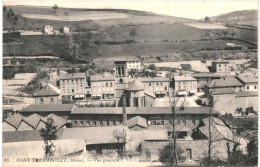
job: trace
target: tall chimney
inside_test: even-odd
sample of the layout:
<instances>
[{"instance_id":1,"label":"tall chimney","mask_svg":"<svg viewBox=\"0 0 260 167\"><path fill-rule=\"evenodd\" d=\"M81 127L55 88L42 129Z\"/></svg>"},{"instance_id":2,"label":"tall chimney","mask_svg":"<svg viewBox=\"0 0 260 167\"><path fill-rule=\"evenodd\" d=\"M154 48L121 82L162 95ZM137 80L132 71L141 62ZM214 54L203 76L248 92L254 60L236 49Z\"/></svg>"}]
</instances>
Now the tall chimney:
<instances>
[{"instance_id":1,"label":"tall chimney","mask_svg":"<svg viewBox=\"0 0 260 167\"><path fill-rule=\"evenodd\" d=\"M123 100L123 126L126 126L127 124L127 119L126 106L126 96L125 91L122 96Z\"/></svg>"}]
</instances>

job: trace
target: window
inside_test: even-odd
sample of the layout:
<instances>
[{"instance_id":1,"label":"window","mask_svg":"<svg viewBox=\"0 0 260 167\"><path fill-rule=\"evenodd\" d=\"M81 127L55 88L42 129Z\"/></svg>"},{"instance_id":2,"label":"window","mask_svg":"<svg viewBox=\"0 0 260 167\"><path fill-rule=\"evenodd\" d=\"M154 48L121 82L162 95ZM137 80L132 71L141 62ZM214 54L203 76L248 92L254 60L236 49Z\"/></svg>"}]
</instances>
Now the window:
<instances>
[{"instance_id":1,"label":"window","mask_svg":"<svg viewBox=\"0 0 260 167\"><path fill-rule=\"evenodd\" d=\"M219 66L220 67L221 67L220 63Z\"/></svg>"},{"instance_id":2,"label":"window","mask_svg":"<svg viewBox=\"0 0 260 167\"><path fill-rule=\"evenodd\" d=\"M149 82L149 86L152 86L151 82L150 84Z\"/></svg>"},{"instance_id":3,"label":"window","mask_svg":"<svg viewBox=\"0 0 260 167\"><path fill-rule=\"evenodd\" d=\"M254 86L254 89L257 89L257 86Z\"/></svg>"},{"instance_id":4,"label":"window","mask_svg":"<svg viewBox=\"0 0 260 167\"><path fill-rule=\"evenodd\" d=\"M93 121L93 125L95 128L96 124L96 121Z\"/></svg>"},{"instance_id":5,"label":"window","mask_svg":"<svg viewBox=\"0 0 260 167\"><path fill-rule=\"evenodd\" d=\"M193 119L192 122L195 126L196 122L195 119L194 121Z\"/></svg>"},{"instance_id":6,"label":"window","mask_svg":"<svg viewBox=\"0 0 260 167\"><path fill-rule=\"evenodd\" d=\"M101 120L100 122L100 126L103 126L103 122Z\"/></svg>"},{"instance_id":7,"label":"window","mask_svg":"<svg viewBox=\"0 0 260 167\"><path fill-rule=\"evenodd\" d=\"M43 98L40 98L40 102L43 103Z\"/></svg>"},{"instance_id":8,"label":"window","mask_svg":"<svg viewBox=\"0 0 260 167\"><path fill-rule=\"evenodd\" d=\"M151 125L156 125L156 121L151 121Z\"/></svg>"},{"instance_id":9,"label":"window","mask_svg":"<svg viewBox=\"0 0 260 167\"><path fill-rule=\"evenodd\" d=\"M164 83L161 83L161 87L163 84Z\"/></svg>"},{"instance_id":10,"label":"window","mask_svg":"<svg viewBox=\"0 0 260 167\"><path fill-rule=\"evenodd\" d=\"M87 121L87 122L86 126L89 127L90 125L90 121Z\"/></svg>"},{"instance_id":11,"label":"window","mask_svg":"<svg viewBox=\"0 0 260 167\"><path fill-rule=\"evenodd\" d=\"M74 89L72 89L72 93L74 93Z\"/></svg>"},{"instance_id":12,"label":"window","mask_svg":"<svg viewBox=\"0 0 260 167\"><path fill-rule=\"evenodd\" d=\"M113 126L116 126L116 121L113 121Z\"/></svg>"},{"instance_id":13,"label":"window","mask_svg":"<svg viewBox=\"0 0 260 167\"><path fill-rule=\"evenodd\" d=\"M55 99L51 98L51 102L54 102L54 100Z\"/></svg>"},{"instance_id":14,"label":"window","mask_svg":"<svg viewBox=\"0 0 260 167\"><path fill-rule=\"evenodd\" d=\"M108 87L108 83L106 81L106 87Z\"/></svg>"},{"instance_id":15,"label":"window","mask_svg":"<svg viewBox=\"0 0 260 167\"><path fill-rule=\"evenodd\" d=\"M249 86L247 86L247 90L249 90Z\"/></svg>"},{"instance_id":16,"label":"window","mask_svg":"<svg viewBox=\"0 0 260 167\"><path fill-rule=\"evenodd\" d=\"M77 121L73 121L75 127L76 125L77 127Z\"/></svg>"},{"instance_id":17,"label":"window","mask_svg":"<svg viewBox=\"0 0 260 167\"><path fill-rule=\"evenodd\" d=\"M156 83L157 87L159 84L160 83Z\"/></svg>"},{"instance_id":18,"label":"window","mask_svg":"<svg viewBox=\"0 0 260 167\"><path fill-rule=\"evenodd\" d=\"M164 121L162 119L161 124L162 125L164 125Z\"/></svg>"},{"instance_id":19,"label":"window","mask_svg":"<svg viewBox=\"0 0 260 167\"><path fill-rule=\"evenodd\" d=\"M167 90L167 87L165 87L165 90Z\"/></svg>"},{"instance_id":20,"label":"window","mask_svg":"<svg viewBox=\"0 0 260 167\"><path fill-rule=\"evenodd\" d=\"M121 77L119 81L121 83L123 83L123 79Z\"/></svg>"},{"instance_id":21,"label":"window","mask_svg":"<svg viewBox=\"0 0 260 167\"><path fill-rule=\"evenodd\" d=\"M76 83L78 80L79 79L76 79Z\"/></svg>"},{"instance_id":22,"label":"window","mask_svg":"<svg viewBox=\"0 0 260 167\"><path fill-rule=\"evenodd\" d=\"M106 121L107 126L109 126L109 121Z\"/></svg>"},{"instance_id":23,"label":"window","mask_svg":"<svg viewBox=\"0 0 260 167\"><path fill-rule=\"evenodd\" d=\"M173 121L170 121L170 124L173 125Z\"/></svg>"},{"instance_id":24,"label":"window","mask_svg":"<svg viewBox=\"0 0 260 167\"><path fill-rule=\"evenodd\" d=\"M83 124L83 121L80 121L79 123L79 127L80 125L82 128Z\"/></svg>"},{"instance_id":25,"label":"window","mask_svg":"<svg viewBox=\"0 0 260 167\"><path fill-rule=\"evenodd\" d=\"M113 85L112 81L111 83L110 81L110 87L114 86Z\"/></svg>"},{"instance_id":26,"label":"window","mask_svg":"<svg viewBox=\"0 0 260 167\"><path fill-rule=\"evenodd\" d=\"M183 124L186 125L186 120L183 120Z\"/></svg>"}]
</instances>

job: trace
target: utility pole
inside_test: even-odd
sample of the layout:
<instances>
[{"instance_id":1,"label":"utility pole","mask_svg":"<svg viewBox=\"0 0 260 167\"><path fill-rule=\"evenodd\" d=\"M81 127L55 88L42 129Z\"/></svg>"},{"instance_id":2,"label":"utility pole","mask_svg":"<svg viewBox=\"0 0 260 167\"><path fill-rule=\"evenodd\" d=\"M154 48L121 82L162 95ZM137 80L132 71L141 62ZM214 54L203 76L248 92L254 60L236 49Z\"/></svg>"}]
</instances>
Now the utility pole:
<instances>
[{"instance_id":1,"label":"utility pole","mask_svg":"<svg viewBox=\"0 0 260 167\"><path fill-rule=\"evenodd\" d=\"M208 89L207 93L208 91L208 96L207 94L208 98L209 113L209 123L208 121L209 125L208 124L209 128L209 137L208 152L208 166L210 166L211 156L211 147L212 143L211 128L211 121L212 107L213 102L210 101L210 99L209 92L210 94L209 87L209 83L207 80L208 86L207 90Z\"/></svg>"}]
</instances>

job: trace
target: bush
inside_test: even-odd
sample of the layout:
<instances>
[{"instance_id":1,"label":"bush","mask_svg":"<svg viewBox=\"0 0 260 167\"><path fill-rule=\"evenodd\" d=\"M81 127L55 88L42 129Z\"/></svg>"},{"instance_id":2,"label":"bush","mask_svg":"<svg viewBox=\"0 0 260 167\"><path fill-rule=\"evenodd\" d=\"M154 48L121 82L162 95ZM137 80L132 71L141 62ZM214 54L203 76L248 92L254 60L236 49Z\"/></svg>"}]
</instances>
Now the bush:
<instances>
[{"instance_id":1,"label":"bush","mask_svg":"<svg viewBox=\"0 0 260 167\"><path fill-rule=\"evenodd\" d=\"M174 147L174 143L172 142L168 143L162 150L160 150L159 158L160 156L160 162L161 162L166 165L171 166L175 163ZM176 146L176 151L178 160L182 160L186 158L181 156L184 151L177 145Z\"/></svg>"}]
</instances>

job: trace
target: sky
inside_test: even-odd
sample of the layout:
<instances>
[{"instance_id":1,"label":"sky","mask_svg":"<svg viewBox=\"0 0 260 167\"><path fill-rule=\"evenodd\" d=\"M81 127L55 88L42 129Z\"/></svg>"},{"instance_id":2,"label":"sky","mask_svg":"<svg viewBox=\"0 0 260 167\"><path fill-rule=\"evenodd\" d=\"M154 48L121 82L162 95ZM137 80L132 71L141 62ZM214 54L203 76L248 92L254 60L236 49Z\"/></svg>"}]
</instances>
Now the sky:
<instances>
[{"instance_id":1,"label":"sky","mask_svg":"<svg viewBox=\"0 0 260 167\"><path fill-rule=\"evenodd\" d=\"M71 1L35 1L37 0L31 1L10 1L3 0L3 5L21 5L44 6L52 6L56 3L59 7L82 8L108 8L140 10L173 16L180 17L195 19L202 19L206 16L214 16L239 10L258 9L258 0L247 0L249 1L243 0L211 0L181 0L183 1L177 0L156 0L158 1L152 0L131 1L119 0L97 0L81 1L77 0Z\"/></svg>"}]
</instances>

